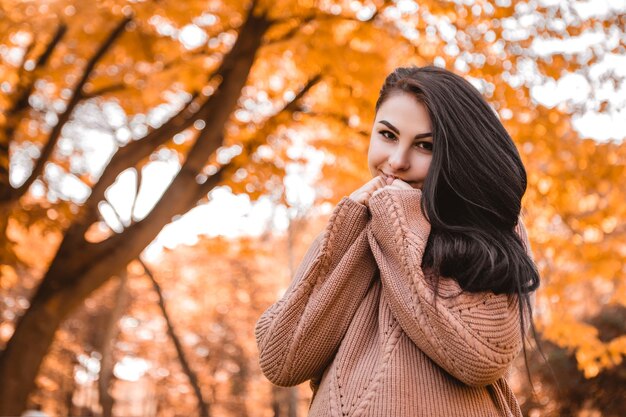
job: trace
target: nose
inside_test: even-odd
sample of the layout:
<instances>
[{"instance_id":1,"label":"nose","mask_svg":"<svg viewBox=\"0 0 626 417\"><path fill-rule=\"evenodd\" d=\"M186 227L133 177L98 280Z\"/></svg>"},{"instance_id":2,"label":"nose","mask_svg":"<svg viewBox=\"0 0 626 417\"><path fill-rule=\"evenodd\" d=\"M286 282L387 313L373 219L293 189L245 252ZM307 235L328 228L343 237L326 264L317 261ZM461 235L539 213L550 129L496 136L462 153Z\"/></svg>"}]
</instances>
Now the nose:
<instances>
[{"instance_id":1,"label":"nose","mask_svg":"<svg viewBox=\"0 0 626 417\"><path fill-rule=\"evenodd\" d=\"M390 167L394 170L400 171L408 169L410 165L408 156L406 151L399 147L390 155L388 160Z\"/></svg>"}]
</instances>

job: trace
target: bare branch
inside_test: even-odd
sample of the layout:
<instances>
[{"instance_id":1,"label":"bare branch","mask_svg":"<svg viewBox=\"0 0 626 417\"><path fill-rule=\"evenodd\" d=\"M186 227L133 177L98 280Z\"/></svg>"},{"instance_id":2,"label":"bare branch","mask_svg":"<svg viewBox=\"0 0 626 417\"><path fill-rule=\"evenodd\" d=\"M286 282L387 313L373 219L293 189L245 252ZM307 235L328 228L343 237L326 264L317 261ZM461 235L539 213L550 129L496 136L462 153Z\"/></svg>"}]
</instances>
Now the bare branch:
<instances>
[{"instance_id":1,"label":"bare branch","mask_svg":"<svg viewBox=\"0 0 626 417\"><path fill-rule=\"evenodd\" d=\"M307 82L294 98L294 99L287 103L279 113L289 112L293 112L298 110L302 99L310 90L312 88L322 80L322 74L317 74L310 78Z\"/></svg>"},{"instance_id":2,"label":"bare branch","mask_svg":"<svg viewBox=\"0 0 626 417\"><path fill-rule=\"evenodd\" d=\"M272 25L286 23L295 20L300 19L293 28L277 38L269 39L264 42L264 45L274 45L291 39L308 23L315 21L330 21L334 20L341 21L352 21L360 23L369 23L374 22L379 15L388 6L393 5L392 1L386 0L380 7L376 9L374 13L367 19L362 20L353 15L337 14L337 15L319 10L303 15L293 15L271 20Z\"/></svg>"},{"instance_id":3,"label":"bare branch","mask_svg":"<svg viewBox=\"0 0 626 417\"><path fill-rule=\"evenodd\" d=\"M105 191L115 180L120 173L126 169L135 165L148 156L159 146L163 144L177 133L191 127L198 118L198 114L205 106L198 104L199 93L195 92L189 102L175 115L164 124L148 133L144 138L130 143L123 147L119 148L105 168L98 181L92 189L91 195L82 208L82 217L80 227L77 223L73 226L81 228L74 231L79 234L83 233L97 217L97 205L104 197Z\"/></svg>"},{"instance_id":4,"label":"bare branch","mask_svg":"<svg viewBox=\"0 0 626 417\"><path fill-rule=\"evenodd\" d=\"M81 96L81 100L86 100L94 98L106 94L123 90L127 86L122 83L110 84L112 85L105 86L99 89L91 91L87 93L83 93Z\"/></svg>"},{"instance_id":5,"label":"bare branch","mask_svg":"<svg viewBox=\"0 0 626 417\"><path fill-rule=\"evenodd\" d=\"M47 64L49 58L56 47L59 44L67 29L66 25L60 24L44 52L38 59L34 70L25 75L20 76L20 87L16 93L17 97L10 108L5 112L6 121L0 133L0 200L6 205L11 203L13 196L13 189L10 184L9 179L9 152L10 144L14 137L15 132L28 108L30 108L28 100L33 91L36 78L35 73Z\"/></svg>"},{"instance_id":6,"label":"bare branch","mask_svg":"<svg viewBox=\"0 0 626 417\"><path fill-rule=\"evenodd\" d=\"M142 170L136 168L135 170L136 180L135 195L133 199L133 201L130 212L130 222L131 226L133 224L135 220L133 214L135 210L137 201L138 199L140 188L142 180Z\"/></svg>"},{"instance_id":7,"label":"bare branch","mask_svg":"<svg viewBox=\"0 0 626 417\"><path fill-rule=\"evenodd\" d=\"M307 81L307 82L294 98L283 106L284 107L263 123L262 127L257 132L258 135L264 135L270 131L275 129L275 121L280 119L283 115L296 112L300 110L301 102L303 98L316 84L320 82L322 78L321 74L316 74ZM222 166L215 174L211 176L203 183L198 185L197 189L196 200L200 200L222 181L224 173L228 171L232 171L238 168L234 161ZM255 141L252 146L247 147L246 152L249 155L253 154L264 141Z\"/></svg>"},{"instance_id":8,"label":"bare branch","mask_svg":"<svg viewBox=\"0 0 626 417\"><path fill-rule=\"evenodd\" d=\"M297 22L292 28L282 35L276 38L272 39L268 39L264 41L264 45L273 45L290 40L302 29L302 27L314 20L315 20L316 14L310 14L310 15L303 17L301 21ZM284 21L288 21L290 19L284 19ZM278 24L278 20L274 22Z\"/></svg>"},{"instance_id":9,"label":"bare branch","mask_svg":"<svg viewBox=\"0 0 626 417\"><path fill-rule=\"evenodd\" d=\"M102 268L111 269L113 264L125 264L132 259L132 254L143 249L174 216L184 213L197 204L197 177L211 156L222 144L223 130L235 107L247 80L262 39L269 26L265 16L254 16L250 11L231 50L224 58L218 70L213 75L221 81L214 92L198 111L196 102L190 103L177 120L168 122L144 138L121 148L114 154L87 201L66 232L55 259L62 259L86 244L90 246L89 256L84 257L71 266L71 272L65 264L58 280L75 282L77 277L97 275L99 280ZM122 171L135 165L154 150L156 146L170 139L176 133L189 126L201 116L206 123L189 152L182 167L157 204L145 218L131 225L122 233L113 235L106 240L96 243L86 243L84 235L88 228L98 218L97 205L103 198L106 189ZM55 273L57 266L54 260L48 273ZM47 293L43 283L38 292ZM49 282L50 286L68 284Z\"/></svg>"},{"instance_id":10,"label":"bare branch","mask_svg":"<svg viewBox=\"0 0 626 417\"><path fill-rule=\"evenodd\" d=\"M141 258L137 258L138 262L142 265L146 274L151 281L154 289L158 296L158 304L166 323L168 333L174 344L181 366L186 374L193 389L198 403L198 410L201 417L206 417L210 416L209 404L204 400L201 388L199 384L197 375L192 369L186 357L182 344L175 331L172 320L167 311L162 290L149 267L145 264Z\"/></svg>"},{"instance_id":11,"label":"bare branch","mask_svg":"<svg viewBox=\"0 0 626 417\"><path fill-rule=\"evenodd\" d=\"M46 65L53 52L60 42L67 31L67 25L61 23L58 27L54 35L43 53L38 58L32 73L35 73ZM33 90L36 79L35 77L32 78L21 92L18 99L17 99L12 107L9 111L9 113L14 114L21 112L28 107L28 100ZM8 138L12 138L12 134L7 136Z\"/></svg>"},{"instance_id":12,"label":"bare branch","mask_svg":"<svg viewBox=\"0 0 626 417\"><path fill-rule=\"evenodd\" d=\"M58 123L54 127L51 132L48 140L41 153L29 178L18 188L12 193L15 200L19 199L22 195L26 193L30 186L43 171L45 165L52 153L60 137L63 128L69 119L75 107L82 100L82 91L84 86L88 80L97 64L101 60L124 31L126 26L133 18L129 16L120 21L88 62L79 81L76 85L65 110L59 117Z\"/></svg>"},{"instance_id":13,"label":"bare branch","mask_svg":"<svg viewBox=\"0 0 626 417\"><path fill-rule=\"evenodd\" d=\"M269 27L268 19L264 16L253 16L253 10L256 3L253 3L248 12L245 22L241 28L237 41L229 53L225 55L218 69L207 78L209 83L213 80L221 80L216 92L203 102L197 91L182 110L163 125L149 133L145 137L119 149L106 167L100 178L94 187L88 201L83 205L79 219L66 234L66 238L72 236L76 239L80 239L89 226L97 217L97 204L103 198L105 190L114 182L119 173L131 166L135 165L161 145L172 138L175 134L191 127L196 120L201 119L208 122L204 132L210 131L220 136L224 125L219 123L229 116L223 113L216 119L214 113L222 113L226 108L223 97L230 95L238 97L240 89L235 88L231 91L221 92L228 88L228 77L237 78L230 74L239 71L240 62L245 62L249 59L253 59L262 36ZM199 151L195 146L191 157L185 163L189 166L191 158L199 173L208 158L206 150ZM209 145L209 151L219 148L220 140L214 141L204 141L213 143ZM201 132L195 143L203 141ZM181 172L193 170L188 167L182 167ZM204 155L204 160L200 162L201 155Z\"/></svg>"},{"instance_id":14,"label":"bare branch","mask_svg":"<svg viewBox=\"0 0 626 417\"><path fill-rule=\"evenodd\" d=\"M119 282L117 290L114 296L114 304L107 318L100 344L97 348L102 356L98 382L98 399L102 409L101 417L111 417L114 403L114 400L110 392L111 384L113 377L113 368L115 364L112 351L114 343L119 333L119 329L118 322L127 306L130 295L127 286L127 270L123 269L119 274Z\"/></svg>"},{"instance_id":15,"label":"bare branch","mask_svg":"<svg viewBox=\"0 0 626 417\"><path fill-rule=\"evenodd\" d=\"M197 398L200 416L206 417L210 416L208 403L204 400L201 389L199 385L197 376L190 366L181 343L174 329L172 321L167 311L162 291L152 272L139 256L137 260L142 266L146 274L150 279L154 289L158 296L158 303L162 314L166 322L168 332L175 346L181 365L193 388ZM116 208L111 204L112 209L119 223L123 225L124 223ZM119 282L122 286L124 281ZM127 273L123 270L122 274Z\"/></svg>"},{"instance_id":16,"label":"bare branch","mask_svg":"<svg viewBox=\"0 0 626 417\"><path fill-rule=\"evenodd\" d=\"M42 55L38 58L35 69L40 69L46 65L53 52L56 47L60 42L67 31L68 27L65 23L61 23L58 27L56 32L51 41Z\"/></svg>"}]
</instances>

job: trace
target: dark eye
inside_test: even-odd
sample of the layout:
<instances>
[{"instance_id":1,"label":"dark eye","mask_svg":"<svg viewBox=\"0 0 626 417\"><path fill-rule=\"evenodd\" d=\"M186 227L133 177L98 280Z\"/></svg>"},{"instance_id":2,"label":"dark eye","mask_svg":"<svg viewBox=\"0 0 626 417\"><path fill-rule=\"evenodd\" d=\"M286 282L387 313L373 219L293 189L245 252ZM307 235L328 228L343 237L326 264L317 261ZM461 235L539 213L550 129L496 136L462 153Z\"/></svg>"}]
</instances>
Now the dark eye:
<instances>
[{"instance_id":1,"label":"dark eye","mask_svg":"<svg viewBox=\"0 0 626 417\"><path fill-rule=\"evenodd\" d=\"M391 132L387 130L382 130L384 131L380 131L380 134L384 137L389 140L393 140L395 139L395 135Z\"/></svg>"},{"instance_id":2,"label":"dark eye","mask_svg":"<svg viewBox=\"0 0 626 417\"><path fill-rule=\"evenodd\" d=\"M433 149L433 144L432 142L422 141L421 142L417 142L413 145L419 148L422 148L426 150L432 151Z\"/></svg>"}]
</instances>

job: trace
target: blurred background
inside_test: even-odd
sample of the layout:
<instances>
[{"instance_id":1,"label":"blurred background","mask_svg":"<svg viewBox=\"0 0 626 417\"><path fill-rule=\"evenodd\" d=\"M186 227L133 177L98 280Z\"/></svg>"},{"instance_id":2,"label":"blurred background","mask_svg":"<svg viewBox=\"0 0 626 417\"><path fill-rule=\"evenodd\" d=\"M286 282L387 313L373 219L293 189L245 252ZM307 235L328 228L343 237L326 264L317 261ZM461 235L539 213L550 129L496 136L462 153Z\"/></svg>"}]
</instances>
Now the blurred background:
<instances>
[{"instance_id":1,"label":"blurred background","mask_svg":"<svg viewBox=\"0 0 626 417\"><path fill-rule=\"evenodd\" d=\"M368 180L366 153L376 98L385 76L397 66L435 64L465 76L483 93L517 144L529 174L523 212L542 281L534 319L547 361L530 345L527 353L534 388L529 384L521 356L509 379L526 416L626 416L626 143L626 3L622 0L567 1L555 0L344 0L91 0L0 0L0 415L32 415L135 416L305 416L310 396L309 387L275 388L260 373L253 331L258 316L282 294L309 243L323 228L335 203Z\"/></svg>"}]
</instances>

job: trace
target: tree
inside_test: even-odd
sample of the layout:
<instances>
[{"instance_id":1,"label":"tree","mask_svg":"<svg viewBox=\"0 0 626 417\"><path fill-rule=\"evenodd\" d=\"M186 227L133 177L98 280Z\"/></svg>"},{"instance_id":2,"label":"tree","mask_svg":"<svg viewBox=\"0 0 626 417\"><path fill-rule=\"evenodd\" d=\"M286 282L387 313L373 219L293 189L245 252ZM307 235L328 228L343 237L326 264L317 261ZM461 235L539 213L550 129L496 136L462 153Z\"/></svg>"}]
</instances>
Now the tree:
<instances>
[{"instance_id":1,"label":"tree","mask_svg":"<svg viewBox=\"0 0 626 417\"><path fill-rule=\"evenodd\" d=\"M126 6L104 3L95 8L76 2L62 2L44 6L4 3L3 13L9 17L6 36L10 42L24 42L22 61L2 68L9 81L3 104L9 117L4 118L2 141L4 174L1 189L5 255L14 253L7 231L13 213L32 215L38 209L64 217L58 224L63 238L53 259L0 357L0 414L20 414L34 385L35 376L60 324L86 297L134 259L173 217L184 213L200 201L218 184L231 184L234 189L242 188L233 175L241 168L248 172L247 189L252 195L264 192L264 178L275 178L283 163L277 155L273 167L262 167L266 161L254 156L257 149L279 127L289 121L292 114L303 109L303 98L321 79L321 72L333 78L329 62L301 71L298 77L284 69L278 81L285 85L272 98L274 110L268 118L251 123L232 120L244 100L254 100L254 91L264 87L274 59L283 53L281 45L298 32L301 20L290 5L272 9L255 1L249 4L221 4L209 17L220 22L211 27L215 41L188 53L176 39L160 34L150 21L164 14L171 26L200 15L200 2ZM100 175L94 179L84 171L73 175L90 187L89 197L81 204L65 202L52 206L27 194L31 185L41 177L46 165L53 164L72 170L70 160L54 153L80 104L90 100L104 100L113 95L124 109L133 113L145 112L165 97L161 94L164 80L171 92L183 93L187 99L176 113L159 126L143 125L144 135L118 148ZM99 220L98 204L106 200L105 192L123 171L140 167L149 157L163 147L172 148L183 161L178 173L158 203L145 218L133 221L122 231L100 241L89 241L90 228ZM12 143L25 144L30 133L40 143L39 156L25 181L17 187L11 185L9 175L9 150ZM366 25L353 17L336 16L307 6L303 19L310 23L321 16L323 30L330 31L336 20ZM57 21L55 32L47 37L40 25L65 15L87 20L85 27ZM246 150L237 158L224 161L217 150L233 143ZM177 134L187 134L191 139L179 145ZM259 64L254 64L262 48L266 51ZM91 36L107 27L105 36ZM51 88L37 91L37 86L45 84ZM246 96L244 88L248 83L251 89Z\"/></svg>"}]
</instances>

